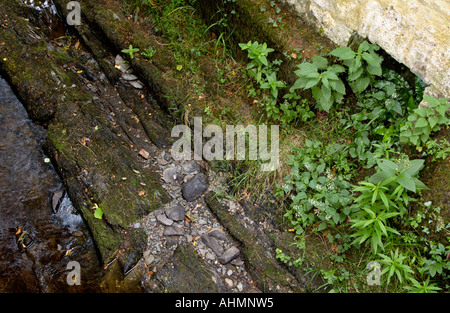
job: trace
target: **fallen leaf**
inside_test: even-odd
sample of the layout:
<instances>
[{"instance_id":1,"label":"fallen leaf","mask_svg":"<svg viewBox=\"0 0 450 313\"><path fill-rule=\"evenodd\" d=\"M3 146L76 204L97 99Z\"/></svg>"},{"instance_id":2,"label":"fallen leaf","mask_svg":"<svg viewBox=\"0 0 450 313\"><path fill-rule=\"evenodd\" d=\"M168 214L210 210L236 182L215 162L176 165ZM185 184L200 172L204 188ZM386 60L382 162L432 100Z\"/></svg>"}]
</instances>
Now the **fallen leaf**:
<instances>
[{"instance_id":1,"label":"fallen leaf","mask_svg":"<svg viewBox=\"0 0 450 313\"><path fill-rule=\"evenodd\" d=\"M139 155L140 155L146 159L150 158L149 157L149 154L146 150L142 149L139 151Z\"/></svg>"},{"instance_id":2,"label":"fallen leaf","mask_svg":"<svg viewBox=\"0 0 450 313\"><path fill-rule=\"evenodd\" d=\"M143 190L139 191L138 190L138 195L142 197L143 196L145 195L145 191L141 191Z\"/></svg>"},{"instance_id":3,"label":"fallen leaf","mask_svg":"<svg viewBox=\"0 0 450 313\"><path fill-rule=\"evenodd\" d=\"M80 43L80 42L78 39L74 46L76 50L77 48L78 50Z\"/></svg>"}]
</instances>

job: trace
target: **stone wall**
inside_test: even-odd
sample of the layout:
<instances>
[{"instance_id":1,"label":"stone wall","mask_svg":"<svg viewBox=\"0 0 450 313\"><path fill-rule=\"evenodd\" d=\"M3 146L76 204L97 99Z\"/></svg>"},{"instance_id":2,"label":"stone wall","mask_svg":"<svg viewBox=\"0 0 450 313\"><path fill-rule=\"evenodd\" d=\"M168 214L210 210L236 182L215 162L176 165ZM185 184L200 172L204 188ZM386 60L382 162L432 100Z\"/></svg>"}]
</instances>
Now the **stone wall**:
<instances>
[{"instance_id":1,"label":"stone wall","mask_svg":"<svg viewBox=\"0 0 450 313\"><path fill-rule=\"evenodd\" d=\"M321 31L338 45L346 45L353 32L367 38L373 43L377 44L399 62L407 66L413 73L422 78L428 86L425 93L440 97L450 97L450 2L446 0L372 0L368 1L360 0L282 0L292 6L301 17Z\"/></svg>"}]
</instances>

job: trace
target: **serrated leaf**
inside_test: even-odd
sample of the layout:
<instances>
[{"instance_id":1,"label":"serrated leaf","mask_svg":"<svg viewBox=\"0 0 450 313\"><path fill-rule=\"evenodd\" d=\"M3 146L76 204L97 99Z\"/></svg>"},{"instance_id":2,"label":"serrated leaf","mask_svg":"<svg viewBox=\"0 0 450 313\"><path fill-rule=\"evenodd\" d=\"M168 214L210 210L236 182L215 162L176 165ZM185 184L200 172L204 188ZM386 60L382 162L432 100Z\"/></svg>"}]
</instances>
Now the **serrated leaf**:
<instances>
[{"instance_id":1,"label":"serrated leaf","mask_svg":"<svg viewBox=\"0 0 450 313\"><path fill-rule=\"evenodd\" d=\"M346 94L346 91L344 83L339 79L340 80L338 80L334 82L333 81L334 85L333 88L339 93L343 95Z\"/></svg>"},{"instance_id":2,"label":"serrated leaf","mask_svg":"<svg viewBox=\"0 0 450 313\"><path fill-rule=\"evenodd\" d=\"M331 55L338 57L341 60L353 59L355 56L355 52L353 51L348 47L342 46L344 47L339 47L330 52L330 56Z\"/></svg>"},{"instance_id":3,"label":"serrated leaf","mask_svg":"<svg viewBox=\"0 0 450 313\"><path fill-rule=\"evenodd\" d=\"M370 78L368 77L360 77L356 82L357 91L360 93L366 89L369 86L370 82Z\"/></svg>"},{"instance_id":4,"label":"serrated leaf","mask_svg":"<svg viewBox=\"0 0 450 313\"><path fill-rule=\"evenodd\" d=\"M295 71L295 73L299 76L307 76L307 75L312 73L317 72L317 67L311 63L307 62L305 62L298 65L299 70Z\"/></svg>"},{"instance_id":5,"label":"serrated leaf","mask_svg":"<svg viewBox=\"0 0 450 313\"><path fill-rule=\"evenodd\" d=\"M317 67L315 68L323 69L327 69L328 65L328 60L320 56L316 56L318 55L314 56L312 60L314 65Z\"/></svg>"},{"instance_id":6,"label":"serrated leaf","mask_svg":"<svg viewBox=\"0 0 450 313\"><path fill-rule=\"evenodd\" d=\"M304 89L308 89L312 88L312 87L317 85L320 80L318 79L312 79L308 81L305 86Z\"/></svg>"},{"instance_id":7,"label":"serrated leaf","mask_svg":"<svg viewBox=\"0 0 450 313\"><path fill-rule=\"evenodd\" d=\"M324 85L322 85L321 89L322 95L326 101L330 101L331 97L331 90Z\"/></svg>"},{"instance_id":8,"label":"serrated leaf","mask_svg":"<svg viewBox=\"0 0 450 313\"><path fill-rule=\"evenodd\" d=\"M417 128L420 128L428 126L428 124L427 120L423 117L419 118L416 122L414 126Z\"/></svg>"}]
</instances>

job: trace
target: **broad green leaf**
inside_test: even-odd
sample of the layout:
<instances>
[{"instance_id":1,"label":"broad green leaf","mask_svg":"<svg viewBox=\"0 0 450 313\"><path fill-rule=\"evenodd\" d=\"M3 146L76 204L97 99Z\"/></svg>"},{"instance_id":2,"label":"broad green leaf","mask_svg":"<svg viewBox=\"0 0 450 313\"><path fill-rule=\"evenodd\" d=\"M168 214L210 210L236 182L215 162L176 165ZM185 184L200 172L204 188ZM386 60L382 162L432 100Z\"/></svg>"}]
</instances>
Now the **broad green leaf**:
<instances>
[{"instance_id":1,"label":"broad green leaf","mask_svg":"<svg viewBox=\"0 0 450 313\"><path fill-rule=\"evenodd\" d=\"M259 56L259 60L262 61L260 62L266 66L268 66L268 62L266 57L264 56Z\"/></svg>"},{"instance_id":2,"label":"broad green leaf","mask_svg":"<svg viewBox=\"0 0 450 313\"><path fill-rule=\"evenodd\" d=\"M321 90L323 96L326 101L329 101L331 97L331 90L324 85L322 85Z\"/></svg>"},{"instance_id":3,"label":"broad green leaf","mask_svg":"<svg viewBox=\"0 0 450 313\"><path fill-rule=\"evenodd\" d=\"M391 176L394 176L398 170L399 166L399 165L389 160L386 160L384 159L377 162L377 163L381 170L385 172Z\"/></svg>"},{"instance_id":4,"label":"broad green leaf","mask_svg":"<svg viewBox=\"0 0 450 313\"><path fill-rule=\"evenodd\" d=\"M298 65L299 71L296 71L296 74L300 76L305 76L312 73L317 72L317 67L311 63L307 62L305 62Z\"/></svg>"},{"instance_id":5,"label":"broad green leaf","mask_svg":"<svg viewBox=\"0 0 450 313\"><path fill-rule=\"evenodd\" d=\"M324 230L327 226L325 222L321 222L318 227L318 231Z\"/></svg>"},{"instance_id":6,"label":"broad green leaf","mask_svg":"<svg viewBox=\"0 0 450 313\"><path fill-rule=\"evenodd\" d=\"M334 88L338 93L342 94L346 94L345 86L343 82L340 79L334 82Z\"/></svg>"},{"instance_id":7,"label":"broad green leaf","mask_svg":"<svg viewBox=\"0 0 450 313\"><path fill-rule=\"evenodd\" d=\"M370 78L368 77L361 77L356 80L356 87L358 92L360 93L366 89L369 86L370 82Z\"/></svg>"},{"instance_id":8,"label":"broad green leaf","mask_svg":"<svg viewBox=\"0 0 450 313\"><path fill-rule=\"evenodd\" d=\"M328 65L328 60L323 57L319 56L315 55L312 60L314 65L318 68L323 70L327 69Z\"/></svg>"},{"instance_id":9,"label":"broad green leaf","mask_svg":"<svg viewBox=\"0 0 450 313\"><path fill-rule=\"evenodd\" d=\"M94 217L98 219L102 219L103 213L102 209L100 207L96 207L96 209L94 213Z\"/></svg>"},{"instance_id":10,"label":"broad green leaf","mask_svg":"<svg viewBox=\"0 0 450 313\"><path fill-rule=\"evenodd\" d=\"M299 77L295 82L291 88L290 89L291 92L295 91L296 89L300 89L300 88L304 89L306 85L309 81L310 80L304 77Z\"/></svg>"},{"instance_id":11,"label":"broad green leaf","mask_svg":"<svg viewBox=\"0 0 450 313\"><path fill-rule=\"evenodd\" d=\"M305 86L304 89L308 89L312 88L312 87L317 85L319 81L319 79L312 79L308 81Z\"/></svg>"},{"instance_id":12,"label":"broad green leaf","mask_svg":"<svg viewBox=\"0 0 450 313\"><path fill-rule=\"evenodd\" d=\"M375 184L377 184L388 179L392 177L392 175L390 175L390 173L383 171L376 173L369 178L369 181Z\"/></svg>"},{"instance_id":13,"label":"broad green leaf","mask_svg":"<svg viewBox=\"0 0 450 313\"><path fill-rule=\"evenodd\" d=\"M414 126L417 128L420 128L428 126L428 123L426 119L422 117L418 119Z\"/></svg>"},{"instance_id":14,"label":"broad green leaf","mask_svg":"<svg viewBox=\"0 0 450 313\"><path fill-rule=\"evenodd\" d=\"M366 68L368 73L372 74L370 75L381 76L382 74L382 70L381 66L377 65L379 66L374 66L369 64Z\"/></svg>"},{"instance_id":15,"label":"broad green leaf","mask_svg":"<svg viewBox=\"0 0 450 313\"><path fill-rule=\"evenodd\" d=\"M422 117L426 117L427 115L428 109L423 107L419 108L418 108L414 110L414 113L419 116Z\"/></svg>"},{"instance_id":16,"label":"broad green leaf","mask_svg":"<svg viewBox=\"0 0 450 313\"><path fill-rule=\"evenodd\" d=\"M353 59L355 56L355 52L353 51L348 47L342 46L343 47L339 47L330 52L330 56L331 55L338 57L341 60Z\"/></svg>"},{"instance_id":17,"label":"broad green leaf","mask_svg":"<svg viewBox=\"0 0 450 313\"><path fill-rule=\"evenodd\" d=\"M413 176L417 175L419 171L423 168L424 162L425 161L421 159L418 159L410 161L410 165L409 166L404 172L411 176Z\"/></svg>"},{"instance_id":18,"label":"broad green leaf","mask_svg":"<svg viewBox=\"0 0 450 313\"><path fill-rule=\"evenodd\" d=\"M397 178L397 182L404 187L404 188L413 192L416 192L416 188L415 183L412 177L408 174L404 172L402 172Z\"/></svg>"}]
</instances>

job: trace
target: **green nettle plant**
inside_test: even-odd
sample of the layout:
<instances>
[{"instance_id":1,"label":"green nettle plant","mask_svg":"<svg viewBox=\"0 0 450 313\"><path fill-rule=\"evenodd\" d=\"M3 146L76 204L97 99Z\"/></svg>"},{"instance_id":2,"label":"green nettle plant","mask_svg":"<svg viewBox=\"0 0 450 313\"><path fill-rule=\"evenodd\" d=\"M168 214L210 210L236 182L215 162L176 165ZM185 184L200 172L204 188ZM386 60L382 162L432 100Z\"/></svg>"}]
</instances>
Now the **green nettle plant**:
<instances>
[{"instance_id":1,"label":"green nettle plant","mask_svg":"<svg viewBox=\"0 0 450 313\"><path fill-rule=\"evenodd\" d=\"M305 89L311 89L313 96L317 103L319 110L324 110L328 112L334 103L340 103L342 100L346 92L344 82L337 76L341 73L345 72L345 68L343 66L335 64L329 66L327 58L319 56L313 56L312 63L304 62L298 66L298 70L294 73L299 77L290 89L291 93L300 88Z\"/></svg>"},{"instance_id":2,"label":"green nettle plant","mask_svg":"<svg viewBox=\"0 0 450 313\"><path fill-rule=\"evenodd\" d=\"M442 128L442 125L449 124L449 118L446 117L446 111L450 108L450 104L447 98L436 99L436 98L428 96L424 96L424 98L429 105L429 107L420 107L414 110L408 117L406 122L400 129L400 141L417 146L421 146L427 142L431 133Z\"/></svg>"},{"instance_id":3,"label":"green nettle plant","mask_svg":"<svg viewBox=\"0 0 450 313\"><path fill-rule=\"evenodd\" d=\"M278 60L274 60L273 62L269 62L267 58L269 53L275 50L267 47L267 43L260 44L257 42L252 42L250 41L246 44L240 43L239 45L242 50L247 50L249 59L251 60L246 69L250 77L254 78L260 86L260 89L269 91L269 96L264 95L263 100L261 103L265 107L268 118L280 119L280 109L277 105L277 101L279 90L286 87L284 82L277 80L276 74L282 61Z\"/></svg>"},{"instance_id":4,"label":"green nettle plant","mask_svg":"<svg viewBox=\"0 0 450 313\"><path fill-rule=\"evenodd\" d=\"M269 53L275 50L271 48L268 48L266 43L260 44L257 41L253 42L249 41L249 42L245 44L243 43L239 43L239 47L243 50L248 50L248 56L251 60L246 69L251 77L255 79L259 84L263 84L263 74L266 73L269 68L269 63L267 59Z\"/></svg>"},{"instance_id":5,"label":"green nettle plant","mask_svg":"<svg viewBox=\"0 0 450 313\"><path fill-rule=\"evenodd\" d=\"M345 46L337 48L330 52L330 54L336 57L343 62L343 63L348 69L348 75L347 79L353 90L357 93L362 93L370 84L374 82L374 76L382 76L382 71L381 64L384 59L375 52L375 51L379 50L379 45L371 44L364 40L359 46L357 52L355 52L351 49Z\"/></svg>"}]
</instances>

